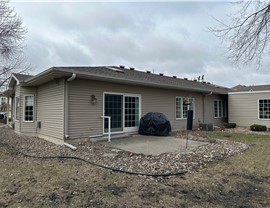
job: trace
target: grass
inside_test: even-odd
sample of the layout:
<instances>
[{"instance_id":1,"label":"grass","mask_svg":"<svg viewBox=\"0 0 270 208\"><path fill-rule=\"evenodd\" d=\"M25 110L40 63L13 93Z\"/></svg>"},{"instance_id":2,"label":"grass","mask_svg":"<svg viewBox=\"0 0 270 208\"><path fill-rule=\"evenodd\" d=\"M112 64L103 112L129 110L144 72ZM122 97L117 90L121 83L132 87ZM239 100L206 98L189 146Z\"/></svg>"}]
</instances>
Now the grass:
<instances>
[{"instance_id":1,"label":"grass","mask_svg":"<svg viewBox=\"0 0 270 208\"><path fill-rule=\"evenodd\" d=\"M0 146L0 207L270 207L270 136L220 133L207 133L208 137L244 142L250 144L251 148L244 152L216 163L211 163L205 168L181 177L159 178L154 178L138 176L133 176L112 172L82 163L77 161L57 160L37 160L29 158L20 157L11 150L4 146Z\"/></svg>"}]
</instances>

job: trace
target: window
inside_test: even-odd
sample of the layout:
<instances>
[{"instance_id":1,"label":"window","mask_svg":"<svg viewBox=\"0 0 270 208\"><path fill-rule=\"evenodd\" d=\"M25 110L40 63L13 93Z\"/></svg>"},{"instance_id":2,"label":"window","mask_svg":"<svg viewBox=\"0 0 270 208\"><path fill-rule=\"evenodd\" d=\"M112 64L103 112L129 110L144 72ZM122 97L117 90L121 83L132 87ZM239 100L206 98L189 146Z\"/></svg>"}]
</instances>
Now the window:
<instances>
[{"instance_id":1,"label":"window","mask_svg":"<svg viewBox=\"0 0 270 208\"><path fill-rule=\"evenodd\" d=\"M7 102L7 98L5 97L1 97L1 104L0 102L1 105L5 105Z\"/></svg>"},{"instance_id":2,"label":"window","mask_svg":"<svg viewBox=\"0 0 270 208\"><path fill-rule=\"evenodd\" d=\"M270 99L260 99L259 102L259 119L270 119Z\"/></svg>"},{"instance_id":3,"label":"window","mask_svg":"<svg viewBox=\"0 0 270 208\"><path fill-rule=\"evenodd\" d=\"M192 98L191 103L190 105L185 105L183 104L184 100L184 97L176 97L176 119L180 119L187 118L187 113L188 109L194 111L195 109L195 100L196 99ZM194 112L193 117L195 117L195 113Z\"/></svg>"},{"instance_id":4,"label":"window","mask_svg":"<svg viewBox=\"0 0 270 208\"><path fill-rule=\"evenodd\" d=\"M214 103L214 115L215 113L214 117L217 118L223 118L227 117L226 101L224 100L215 100Z\"/></svg>"},{"instance_id":5,"label":"window","mask_svg":"<svg viewBox=\"0 0 270 208\"><path fill-rule=\"evenodd\" d=\"M20 99L21 98L17 97L15 99L15 120L19 120L19 115L20 109L19 111L20 105Z\"/></svg>"},{"instance_id":6,"label":"window","mask_svg":"<svg viewBox=\"0 0 270 208\"><path fill-rule=\"evenodd\" d=\"M24 121L27 122L31 122L33 121L34 109L34 96L25 96L24 105Z\"/></svg>"}]
</instances>

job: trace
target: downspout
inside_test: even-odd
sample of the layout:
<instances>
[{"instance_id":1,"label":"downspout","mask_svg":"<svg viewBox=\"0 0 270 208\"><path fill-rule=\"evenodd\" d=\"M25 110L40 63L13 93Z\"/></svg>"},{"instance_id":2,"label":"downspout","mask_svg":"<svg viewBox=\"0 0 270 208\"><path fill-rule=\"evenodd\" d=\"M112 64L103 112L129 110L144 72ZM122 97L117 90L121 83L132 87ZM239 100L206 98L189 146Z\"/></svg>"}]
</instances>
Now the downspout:
<instances>
[{"instance_id":1,"label":"downspout","mask_svg":"<svg viewBox=\"0 0 270 208\"><path fill-rule=\"evenodd\" d=\"M65 86L64 84L64 91L65 89L64 94L65 94L64 97L64 140L69 138L68 129L68 108L69 102L68 98L69 94L69 82L73 81L76 77L76 73L73 73L72 76L67 79L65 83L64 81Z\"/></svg>"},{"instance_id":2,"label":"downspout","mask_svg":"<svg viewBox=\"0 0 270 208\"><path fill-rule=\"evenodd\" d=\"M202 98L203 110L203 124L205 121L205 97L211 96L212 94L212 90L211 92L207 94L203 94Z\"/></svg>"},{"instance_id":3,"label":"downspout","mask_svg":"<svg viewBox=\"0 0 270 208\"><path fill-rule=\"evenodd\" d=\"M37 87L35 87L35 99L34 100L35 104L34 102L35 110L35 119L36 127L35 125L36 131L36 137L38 137L38 133L37 120L37 111L38 113L37 108L37 104L38 98L37 91Z\"/></svg>"},{"instance_id":4,"label":"downspout","mask_svg":"<svg viewBox=\"0 0 270 208\"><path fill-rule=\"evenodd\" d=\"M69 82L73 81L76 77L76 73L73 73L71 77L67 79L67 82Z\"/></svg>"}]
</instances>

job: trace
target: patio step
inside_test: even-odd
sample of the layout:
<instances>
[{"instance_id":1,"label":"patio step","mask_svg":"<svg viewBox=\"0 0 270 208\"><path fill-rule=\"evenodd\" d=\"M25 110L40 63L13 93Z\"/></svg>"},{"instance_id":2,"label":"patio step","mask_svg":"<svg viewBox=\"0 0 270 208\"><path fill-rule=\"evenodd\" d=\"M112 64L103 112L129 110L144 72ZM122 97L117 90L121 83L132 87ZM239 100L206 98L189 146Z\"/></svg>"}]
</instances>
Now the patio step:
<instances>
[{"instance_id":1,"label":"patio step","mask_svg":"<svg viewBox=\"0 0 270 208\"><path fill-rule=\"evenodd\" d=\"M138 133L122 133L120 134L112 134L111 136L111 140L118 139L126 138L131 137L136 134ZM99 135L101 136L91 137L90 135L89 140L89 141L93 142L104 141L108 140L108 135Z\"/></svg>"}]
</instances>

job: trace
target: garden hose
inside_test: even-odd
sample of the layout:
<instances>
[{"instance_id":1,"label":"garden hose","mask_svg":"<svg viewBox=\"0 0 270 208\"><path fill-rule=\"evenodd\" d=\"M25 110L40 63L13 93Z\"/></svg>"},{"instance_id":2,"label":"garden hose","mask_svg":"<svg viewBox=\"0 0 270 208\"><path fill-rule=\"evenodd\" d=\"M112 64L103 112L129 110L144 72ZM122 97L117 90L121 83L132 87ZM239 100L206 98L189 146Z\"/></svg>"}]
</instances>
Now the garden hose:
<instances>
[{"instance_id":1,"label":"garden hose","mask_svg":"<svg viewBox=\"0 0 270 208\"><path fill-rule=\"evenodd\" d=\"M68 159L79 160L92 165L95 166L113 171L114 172L118 172L133 175L145 176L158 177L165 177L182 175L188 172L189 171L181 171L177 172L161 173L146 173L134 172L125 170L118 168L106 166L104 165L89 161L79 157L69 156L36 156L28 154L27 154L16 149L11 147L9 144L0 142L0 145L6 146L14 151L18 154L23 155L21 156L28 157L38 159Z\"/></svg>"}]
</instances>

